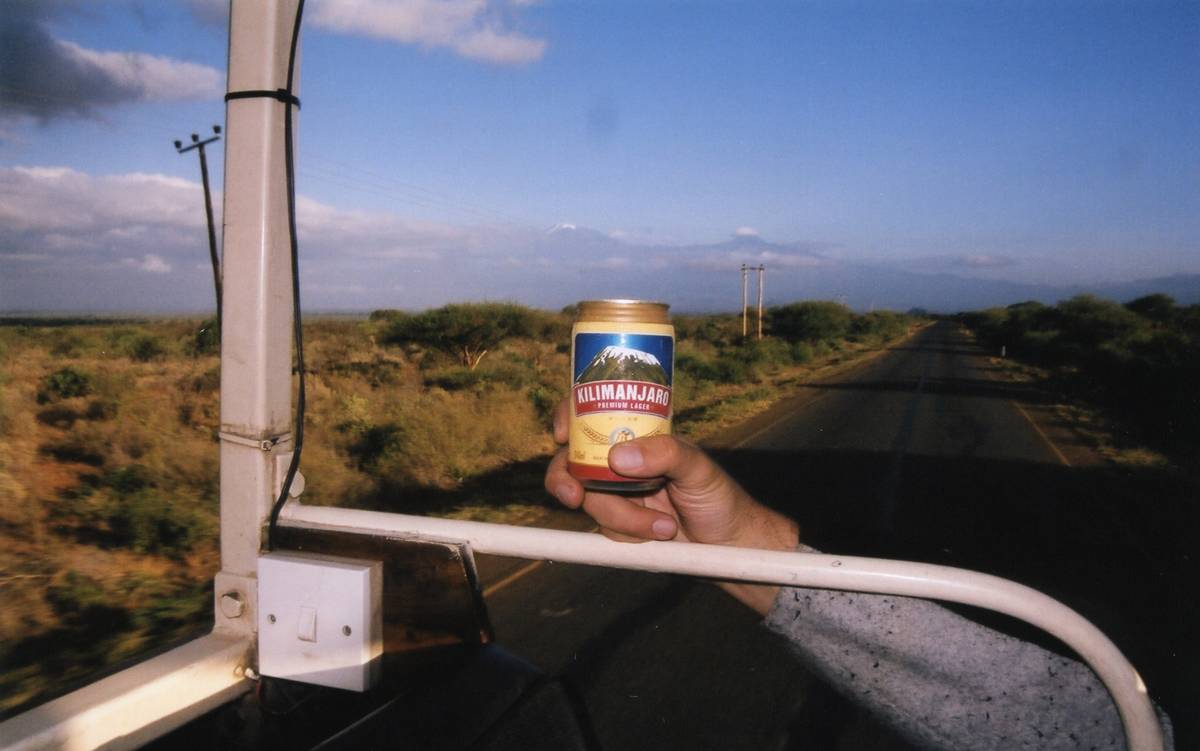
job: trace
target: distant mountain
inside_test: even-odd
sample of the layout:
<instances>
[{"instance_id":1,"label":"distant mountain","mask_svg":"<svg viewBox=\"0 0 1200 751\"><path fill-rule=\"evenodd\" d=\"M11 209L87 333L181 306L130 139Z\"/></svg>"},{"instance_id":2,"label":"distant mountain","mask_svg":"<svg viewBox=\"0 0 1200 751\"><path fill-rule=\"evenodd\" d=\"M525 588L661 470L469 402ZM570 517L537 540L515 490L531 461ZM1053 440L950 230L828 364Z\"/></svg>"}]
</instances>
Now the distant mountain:
<instances>
[{"instance_id":1,"label":"distant mountain","mask_svg":"<svg viewBox=\"0 0 1200 751\"><path fill-rule=\"evenodd\" d=\"M837 300L856 310L921 308L935 312L955 312L1036 300L1049 304L1086 292L1123 302L1154 291L1170 294L1181 304L1200 303L1200 274L1183 274L1111 284L1083 285L1055 285L1017 282L951 272L921 272L890 264L843 260L829 253L832 248L814 243L774 243L755 236L738 236L718 243L681 246L635 244L582 227L568 229L559 226L533 242L534 256L545 261L536 270L538 285L529 285L529 266L491 270L489 289L511 289L525 303L555 308L582 299L613 297L661 300L670 303L674 312L707 312L737 310L741 303L741 265L765 265L764 289L767 306L807 299ZM757 290L752 280L749 291L753 300Z\"/></svg>"},{"instance_id":2,"label":"distant mountain","mask_svg":"<svg viewBox=\"0 0 1200 751\"><path fill-rule=\"evenodd\" d=\"M610 345L596 354L577 380L580 383L609 380L642 381L664 386L669 385L664 367L654 355L638 350L614 345Z\"/></svg>"}]
</instances>

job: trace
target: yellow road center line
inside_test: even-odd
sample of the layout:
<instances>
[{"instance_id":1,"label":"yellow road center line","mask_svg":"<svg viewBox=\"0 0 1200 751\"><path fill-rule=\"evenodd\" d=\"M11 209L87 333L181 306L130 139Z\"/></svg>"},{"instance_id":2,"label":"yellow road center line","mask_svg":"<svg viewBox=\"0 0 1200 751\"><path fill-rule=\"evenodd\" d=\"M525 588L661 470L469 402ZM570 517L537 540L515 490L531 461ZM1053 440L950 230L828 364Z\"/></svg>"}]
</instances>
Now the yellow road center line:
<instances>
[{"instance_id":1,"label":"yellow road center line","mask_svg":"<svg viewBox=\"0 0 1200 751\"><path fill-rule=\"evenodd\" d=\"M509 586L520 579L531 573L543 565L546 562L542 560L536 560L526 564L513 573L490 585L484 589L482 593L483 597L487 598Z\"/></svg>"}]
</instances>

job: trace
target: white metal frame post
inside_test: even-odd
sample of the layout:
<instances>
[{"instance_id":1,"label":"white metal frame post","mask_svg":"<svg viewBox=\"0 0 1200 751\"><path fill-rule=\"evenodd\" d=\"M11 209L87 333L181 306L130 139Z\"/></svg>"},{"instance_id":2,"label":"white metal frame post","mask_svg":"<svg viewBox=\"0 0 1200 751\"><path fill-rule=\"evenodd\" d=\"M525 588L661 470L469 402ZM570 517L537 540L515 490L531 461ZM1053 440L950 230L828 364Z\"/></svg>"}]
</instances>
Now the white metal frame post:
<instances>
[{"instance_id":1,"label":"white metal frame post","mask_svg":"<svg viewBox=\"0 0 1200 751\"><path fill-rule=\"evenodd\" d=\"M220 538L222 569L215 581L216 630L250 636L254 634L256 595L255 574L264 525L274 501L277 457L290 450L292 424L292 296L283 121L286 103L265 96L229 100L226 115L224 218L224 306L221 361ZM285 87L297 0L235 0L231 3L228 92L276 91Z\"/></svg>"},{"instance_id":2,"label":"white metal frame post","mask_svg":"<svg viewBox=\"0 0 1200 751\"><path fill-rule=\"evenodd\" d=\"M292 321L290 250L286 196L283 116L285 104L274 98L245 98L228 102L224 202L224 291L221 403L221 572L216 576L214 632L0 723L0 747L6 751L42 749L134 749L236 697L252 685L245 676L253 654L257 563L264 523L274 500L276 459L290 450ZM297 0L231 0L228 91L274 91L284 88Z\"/></svg>"}]
</instances>

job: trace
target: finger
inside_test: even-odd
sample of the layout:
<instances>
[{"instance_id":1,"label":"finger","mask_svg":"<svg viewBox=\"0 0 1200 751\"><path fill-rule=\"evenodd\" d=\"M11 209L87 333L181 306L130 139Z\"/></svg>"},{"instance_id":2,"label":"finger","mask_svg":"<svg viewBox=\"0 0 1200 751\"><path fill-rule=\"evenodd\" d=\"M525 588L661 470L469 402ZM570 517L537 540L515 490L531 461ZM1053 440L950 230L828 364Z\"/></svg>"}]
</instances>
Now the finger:
<instances>
[{"instance_id":1,"label":"finger","mask_svg":"<svg viewBox=\"0 0 1200 751\"><path fill-rule=\"evenodd\" d=\"M544 485L547 491L564 505L573 509L578 508L583 501L584 489L577 479L570 475L567 470L567 451L563 449L556 453L549 465L544 480Z\"/></svg>"},{"instance_id":2,"label":"finger","mask_svg":"<svg viewBox=\"0 0 1200 751\"><path fill-rule=\"evenodd\" d=\"M583 502L583 508L602 528L611 532L644 540L665 540L672 539L678 531L678 525L672 516L636 503L625 497L599 493L586 493Z\"/></svg>"},{"instance_id":3,"label":"finger","mask_svg":"<svg viewBox=\"0 0 1200 751\"><path fill-rule=\"evenodd\" d=\"M604 536L616 542L629 543L643 543L648 541L646 538L630 536L600 526L598 531Z\"/></svg>"},{"instance_id":4,"label":"finger","mask_svg":"<svg viewBox=\"0 0 1200 751\"><path fill-rule=\"evenodd\" d=\"M569 398L564 398L555 408L553 416L553 432L555 441L560 444L566 444L569 438Z\"/></svg>"},{"instance_id":5,"label":"finger","mask_svg":"<svg viewBox=\"0 0 1200 751\"><path fill-rule=\"evenodd\" d=\"M694 446L671 436L655 436L618 444L611 448L609 454L609 465L615 472L628 477L645 478L666 476L675 486L693 490L710 487L720 482L725 476L721 469L703 452Z\"/></svg>"}]
</instances>

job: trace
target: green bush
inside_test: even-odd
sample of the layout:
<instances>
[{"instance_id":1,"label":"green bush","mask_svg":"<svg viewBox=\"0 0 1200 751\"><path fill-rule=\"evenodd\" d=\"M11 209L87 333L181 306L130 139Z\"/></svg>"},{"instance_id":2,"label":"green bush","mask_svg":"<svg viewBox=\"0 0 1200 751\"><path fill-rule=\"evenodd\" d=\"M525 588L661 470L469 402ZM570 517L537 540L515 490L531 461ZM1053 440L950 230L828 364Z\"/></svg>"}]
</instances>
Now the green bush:
<instances>
[{"instance_id":1,"label":"green bush","mask_svg":"<svg viewBox=\"0 0 1200 751\"><path fill-rule=\"evenodd\" d=\"M1169 294L1157 293L1140 297L1125 304L1125 308L1155 323L1162 324L1167 324L1173 319L1177 311L1176 301Z\"/></svg>"},{"instance_id":2,"label":"green bush","mask_svg":"<svg viewBox=\"0 0 1200 751\"><path fill-rule=\"evenodd\" d=\"M676 371L697 382L708 382L722 384L740 384L759 381L760 377L759 368L766 360L760 359L756 361L752 360L750 353L760 352L765 353L767 349L760 350L752 345L746 347L723 352L713 359L707 359L697 355L688 354L676 356Z\"/></svg>"},{"instance_id":3,"label":"green bush","mask_svg":"<svg viewBox=\"0 0 1200 751\"><path fill-rule=\"evenodd\" d=\"M1135 313L1116 303L1089 295L1079 295L1056 305L1058 325L1066 341L1085 350L1093 350L1105 342L1119 339L1136 331L1145 325L1144 321Z\"/></svg>"},{"instance_id":4,"label":"green bush","mask_svg":"<svg viewBox=\"0 0 1200 751\"><path fill-rule=\"evenodd\" d=\"M65 358L77 357L83 347L84 343L83 339L77 333L68 330L52 332L53 339L49 346L49 350L50 354L56 357Z\"/></svg>"},{"instance_id":5,"label":"green bush","mask_svg":"<svg viewBox=\"0 0 1200 751\"><path fill-rule=\"evenodd\" d=\"M1108 405L1130 426L1140 426L1152 440L1189 443L1200 441L1200 401L1195 398L1195 373L1200 371L1200 341L1186 323L1190 308L1179 308L1167 294L1146 295L1124 305L1083 294L1048 307L1034 301L965 315L963 320L993 347L1006 346L1010 354L1051 366L1068 387Z\"/></svg>"},{"instance_id":6,"label":"green bush","mask_svg":"<svg viewBox=\"0 0 1200 751\"><path fill-rule=\"evenodd\" d=\"M65 367L47 376L43 383L44 391L58 398L71 398L85 396L92 392L92 378L88 373L69 367Z\"/></svg>"},{"instance_id":7,"label":"green bush","mask_svg":"<svg viewBox=\"0 0 1200 751\"><path fill-rule=\"evenodd\" d=\"M110 637L114 633L127 629L130 625L130 612L119 604L120 600L105 588L99 580L75 571L69 571L62 580L51 584L46 590L46 600L65 627L75 631L78 636Z\"/></svg>"},{"instance_id":8,"label":"green bush","mask_svg":"<svg viewBox=\"0 0 1200 751\"><path fill-rule=\"evenodd\" d=\"M386 325L382 338L383 343L398 344L412 343L437 349L458 359L462 366L474 370L487 353L510 337L531 336L538 327L538 314L526 307L509 303L475 303L469 304L454 304L393 320Z\"/></svg>"},{"instance_id":9,"label":"green bush","mask_svg":"<svg viewBox=\"0 0 1200 751\"><path fill-rule=\"evenodd\" d=\"M94 399L89 402L84 416L89 420L96 421L102 421L114 419L119 411L119 406L116 401L108 399Z\"/></svg>"},{"instance_id":10,"label":"green bush","mask_svg":"<svg viewBox=\"0 0 1200 751\"><path fill-rule=\"evenodd\" d=\"M756 366L783 366L793 362L792 349L788 342L775 338L767 338L760 340L752 340L734 350L729 354Z\"/></svg>"},{"instance_id":11,"label":"green bush","mask_svg":"<svg viewBox=\"0 0 1200 751\"><path fill-rule=\"evenodd\" d=\"M113 542L138 552L179 556L191 550L197 542L211 535L211 520L189 501L168 499L163 493L147 487L130 492L115 492L110 498L104 513Z\"/></svg>"},{"instance_id":12,"label":"green bush","mask_svg":"<svg viewBox=\"0 0 1200 751\"><path fill-rule=\"evenodd\" d=\"M77 428L62 438L48 441L40 446L39 451L43 454L48 455L65 462L76 462L98 467L104 465L112 446L104 442L95 435Z\"/></svg>"},{"instance_id":13,"label":"green bush","mask_svg":"<svg viewBox=\"0 0 1200 751\"><path fill-rule=\"evenodd\" d=\"M378 309L371 312L368 317L368 320L373 323L390 323L408 317L409 314L403 311L394 309Z\"/></svg>"},{"instance_id":14,"label":"green bush","mask_svg":"<svg viewBox=\"0 0 1200 751\"><path fill-rule=\"evenodd\" d=\"M697 381L705 381L716 382L720 378L717 369L713 362L698 355L692 354L681 354L676 356L675 365L676 372L684 374Z\"/></svg>"},{"instance_id":15,"label":"green bush","mask_svg":"<svg viewBox=\"0 0 1200 751\"><path fill-rule=\"evenodd\" d=\"M475 387L486 381L486 374L464 366L430 371L425 375L424 381L426 385L441 388L447 391L457 391Z\"/></svg>"},{"instance_id":16,"label":"green bush","mask_svg":"<svg viewBox=\"0 0 1200 751\"><path fill-rule=\"evenodd\" d=\"M539 384L529 388L528 395L541 421L546 422L552 418L555 409L564 396L561 391L543 384Z\"/></svg>"},{"instance_id":17,"label":"green bush","mask_svg":"<svg viewBox=\"0 0 1200 751\"><path fill-rule=\"evenodd\" d=\"M742 337L742 325L739 315L677 315L672 318L678 341L692 341L708 343L719 349L741 341Z\"/></svg>"},{"instance_id":18,"label":"green bush","mask_svg":"<svg viewBox=\"0 0 1200 751\"><path fill-rule=\"evenodd\" d=\"M139 464L132 464L109 471L102 477L101 484L113 490L118 494L125 495L137 492L154 486L155 482L147 468Z\"/></svg>"},{"instance_id":19,"label":"green bush","mask_svg":"<svg viewBox=\"0 0 1200 751\"><path fill-rule=\"evenodd\" d=\"M217 322L215 317L203 321L197 329L191 334L190 339L186 344L186 349L195 357L218 354L220 349L220 333L217 327Z\"/></svg>"},{"instance_id":20,"label":"green bush","mask_svg":"<svg viewBox=\"0 0 1200 751\"><path fill-rule=\"evenodd\" d=\"M139 362L148 362L162 358L166 353L166 348L158 337L144 333L139 333L123 341L123 351L129 359Z\"/></svg>"},{"instance_id":21,"label":"green bush","mask_svg":"<svg viewBox=\"0 0 1200 751\"><path fill-rule=\"evenodd\" d=\"M351 432L352 438L347 448L348 453L359 469L372 469L381 457L393 451L407 441L407 436L401 425L395 422L389 422L382 424L369 424L361 423Z\"/></svg>"},{"instance_id":22,"label":"green bush","mask_svg":"<svg viewBox=\"0 0 1200 751\"><path fill-rule=\"evenodd\" d=\"M803 341L799 341L790 345L790 354L794 363L801 364L810 361L815 355L814 347L809 342Z\"/></svg>"},{"instance_id":23,"label":"green bush","mask_svg":"<svg viewBox=\"0 0 1200 751\"><path fill-rule=\"evenodd\" d=\"M909 316L898 314L891 311L874 311L867 314L854 316L851 325L851 338L857 341L862 341L870 339L888 339L901 335L906 331L911 320Z\"/></svg>"},{"instance_id":24,"label":"green bush","mask_svg":"<svg viewBox=\"0 0 1200 751\"><path fill-rule=\"evenodd\" d=\"M221 371L220 366L214 366L197 375L190 379L190 382L185 382L190 389L198 394L209 393L214 393L220 390L221 376Z\"/></svg>"},{"instance_id":25,"label":"green bush","mask_svg":"<svg viewBox=\"0 0 1200 751\"><path fill-rule=\"evenodd\" d=\"M439 387L449 391L458 391L489 384L509 387L515 390L523 389L534 380L535 375L530 366L512 362L496 362L475 370L461 366L428 371L423 379L426 385Z\"/></svg>"},{"instance_id":26,"label":"green bush","mask_svg":"<svg viewBox=\"0 0 1200 751\"><path fill-rule=\"evenodd\" d=\"M847 307L839 303L830 301L806 301L773 308L768 311L769 330L774 335L790 341L816 341L841 339L849 333L853 315Z\"/></svg>"}]
</instances>

